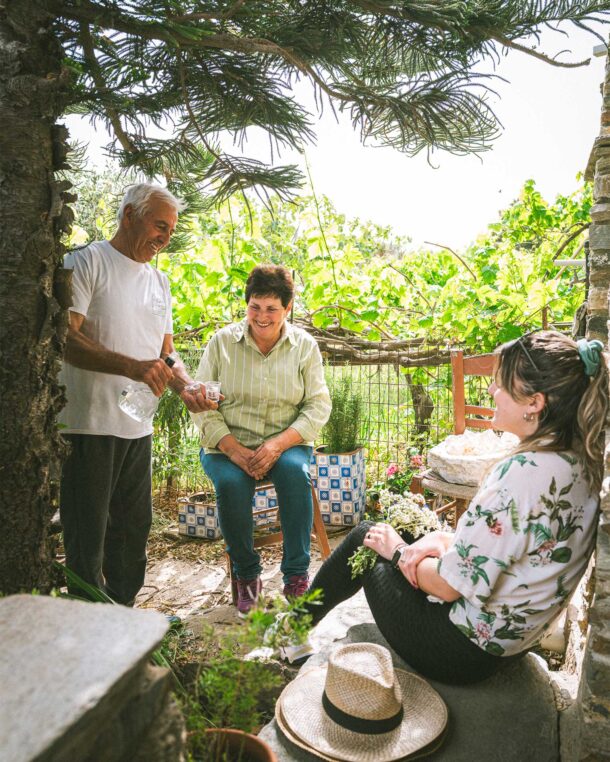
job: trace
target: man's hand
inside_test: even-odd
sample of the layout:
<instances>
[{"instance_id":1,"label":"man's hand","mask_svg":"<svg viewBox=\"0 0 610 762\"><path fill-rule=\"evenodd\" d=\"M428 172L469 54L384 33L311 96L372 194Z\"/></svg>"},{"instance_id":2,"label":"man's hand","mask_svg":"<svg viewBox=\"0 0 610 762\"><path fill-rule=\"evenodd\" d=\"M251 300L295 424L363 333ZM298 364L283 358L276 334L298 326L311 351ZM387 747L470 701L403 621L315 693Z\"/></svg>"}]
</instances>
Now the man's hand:
<instances>
[{"instance_id":1,"label":"man's hand","mask_svg":"<svg viewBox=\"0 0 610 762\"><path fill-rule=\"evenodd\" d=\"M275 464L281 455L283 450L276 438L271 438L263 443L255 450L250 463L250 469L257 480L262 479L266 473L268 473Z\"/></svg>"},{"instance_id":2,"label":"man's hand","mask_svg":"<svg viewBox=\"0 0 610 762\"><path fill-rule=\"evenodd\" d=\"M376 523L370 528L365 536L363 543L366 547L370 547L381 556L390 561L398 545L405 544L396 530L388 524L380 523Z\"/></svg>"},{"instance_id":3,"label":"man's hand","mask_svg":"<svg viewBox=\"0 0 610 762\"><path fill-rule=\"evenodd\" d=\"M168 384L173 377L172 371L163 359L157 358L158 359L144 361L132 360L130 370L128 376L133 380L147 384L156 397L160 397Z\"/></svg>"},{"instance_id":4,"label":"man's hand","mask_svg":"<svg viewBox=\"0 0 610 762\"><path fill-rule=\"evenodd\" d=\"M207 399L204 384L190 384L178 393L188 410L193 413L199 413L218 409L218 402ZM224 399L224 395L220 395L220 402Z\"/></svg>"}]
</instances>

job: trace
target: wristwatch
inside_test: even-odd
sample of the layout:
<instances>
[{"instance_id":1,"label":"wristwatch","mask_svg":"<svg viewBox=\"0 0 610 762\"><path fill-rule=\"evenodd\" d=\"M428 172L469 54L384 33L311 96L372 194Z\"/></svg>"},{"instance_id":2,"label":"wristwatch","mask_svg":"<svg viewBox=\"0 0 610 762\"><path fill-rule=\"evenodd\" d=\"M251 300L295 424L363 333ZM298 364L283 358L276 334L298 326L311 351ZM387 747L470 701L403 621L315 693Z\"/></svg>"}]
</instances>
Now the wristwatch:
<instances>
[{"instance_id":1,"label":"wristwatch","mask_svg":"<svg viewBox=\"0 0 610 762\"><path fill-rule=\"evenodd\" d=\"M406 549L407 545L408 544L404 543L396 547L391 560L391 564L393 568L398 568L399 564L401 560L405 549Z\"/></svg>"}]
</instances>

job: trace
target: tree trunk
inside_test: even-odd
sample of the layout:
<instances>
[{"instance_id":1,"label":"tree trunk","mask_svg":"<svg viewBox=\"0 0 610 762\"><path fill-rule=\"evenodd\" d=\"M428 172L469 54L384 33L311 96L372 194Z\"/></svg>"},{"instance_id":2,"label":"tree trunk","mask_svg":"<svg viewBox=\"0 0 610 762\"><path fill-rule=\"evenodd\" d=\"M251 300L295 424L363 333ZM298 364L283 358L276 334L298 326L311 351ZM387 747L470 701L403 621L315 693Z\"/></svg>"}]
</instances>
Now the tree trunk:
<instances>
[{"instance_id":1,"label":"tree trunk","mask_svg":"<svg viewBox=\"0 0 610 762\"><path fill-rule=\"evenodd\" d=\"M63 248L58 240L71 221L71 212L64 204L68 184L57 182L53 172L65 166L67 130L55 125L67 93L67 71L62 69L62 50L51 30L52 15L47 8L47 0L5 0L0 6L0 384L0 528L2 546L0 552L0 592L7 594L35 589L48 592L50 582L49 523L58 503L58 478L64 449L56 427L56 415L64 404L63 389L56 383L67 323L65 307L60 305Z\"/></svg>"},{"instance_id":2,"label":"tree trunk","mask_svg":"<svg viewBox=\"0 0 610 762\"><path fill-rule=\"evenodd\" d=\"M410 374L406 374L406 379L410 392L413 404L415 421L415 437L419 443L428 437L430 430L430 420L434 411L434 401L422 384L414 383Z\"/></svg>"}]
</instances>

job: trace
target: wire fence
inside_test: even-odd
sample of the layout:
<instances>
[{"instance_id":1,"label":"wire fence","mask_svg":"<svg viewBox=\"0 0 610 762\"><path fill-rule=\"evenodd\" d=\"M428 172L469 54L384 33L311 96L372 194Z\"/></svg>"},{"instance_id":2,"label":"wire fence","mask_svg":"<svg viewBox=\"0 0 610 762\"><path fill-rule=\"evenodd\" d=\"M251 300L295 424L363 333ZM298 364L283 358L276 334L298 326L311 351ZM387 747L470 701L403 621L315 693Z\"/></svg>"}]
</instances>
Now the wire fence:
<instances>
[{"instance_id":1,"label":"wire fence","mask_svg":"<svg viewBox=\"0 0 610 762\"><path fill-rule=\"evenodd\" d=\"M367 450L367 479L370 484L383 480L388 466L394 462L402 469L414 452L425 454L429 449L453 431L450 354L447 346L422 342L397 342L374 345L365 343L348 349L345 341L339 344L317 337L325 362L325 373L330 386L347 376L362 398L363 413L360 430L360 440ZM199 463L199 436L179 399L172 395L165 395L155 422L153 465L154 485L158 489L168 486L186 492L208 489L209 485ZM478 378L468 382L466 392L468 403L489 406L492 402L486 390L490 380ZM180 348L180 354L188 369L194 374L204 349L193 345ZM316 445L325 444L323 430Z\"/></svg>"},{"instance_id":2,"label":"wire fence","mask_svg":"<svg viewBox=\"0 0 610 762\"><path fill-rule=\"evenodd\" d=\"M360 365L336 364L330 356L325 370L329 385L335 384L340 377L349 376L355 389L360 392L364 409L360 440L367 450L367 478L373 482L382 479L389 464L395 463L401 466L409 461L409 456L415 451L424 453L452 430L451 376L449 364L406 369L397 362L387 362L387 355L380 362L372 355L369 363Z\"/></svg>"}]
</instances>

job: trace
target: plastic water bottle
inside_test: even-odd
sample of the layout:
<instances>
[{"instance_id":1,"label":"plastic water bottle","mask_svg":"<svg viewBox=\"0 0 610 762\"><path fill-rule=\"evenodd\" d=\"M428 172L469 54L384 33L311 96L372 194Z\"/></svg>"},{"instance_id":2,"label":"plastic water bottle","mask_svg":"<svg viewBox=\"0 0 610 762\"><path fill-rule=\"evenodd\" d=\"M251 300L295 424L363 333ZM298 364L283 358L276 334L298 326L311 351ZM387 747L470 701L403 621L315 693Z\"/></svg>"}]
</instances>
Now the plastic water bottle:
<instances>
[{"instance_id":1,"label":"plastic water bottle","mask_svg":"<svg viewBox=\"0 0 610 762\"><path fill-rule=\"evenodd\" d=\"M127 385L120 395L118 404L122 411L138 422L147 422L152 421L160 400L160 398L155 395L147 384L135 382ZM171 368L175 364L175 360L171 355L165 358L165 363Z\"/></svg>"}]
</instances>

